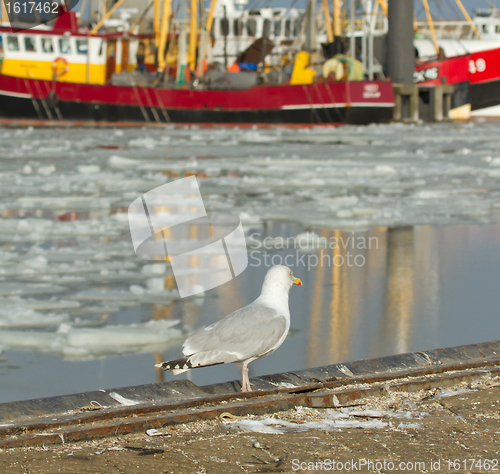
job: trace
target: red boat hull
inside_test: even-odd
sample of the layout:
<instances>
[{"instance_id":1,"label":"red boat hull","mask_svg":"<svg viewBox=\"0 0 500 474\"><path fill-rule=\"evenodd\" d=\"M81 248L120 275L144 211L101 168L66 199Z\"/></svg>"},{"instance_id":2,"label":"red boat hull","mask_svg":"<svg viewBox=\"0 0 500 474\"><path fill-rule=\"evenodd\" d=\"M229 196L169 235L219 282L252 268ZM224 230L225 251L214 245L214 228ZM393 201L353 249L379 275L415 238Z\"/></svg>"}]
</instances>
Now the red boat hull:
<instances>
[{"instance_id":1,"label":"red boat hull","mask_svg":"<svg viewBox=\"0 0 500 474\"><path fill-rule=\"evenodd\" d=\"M394 100L392 84L387 82L369 81L324 83L305 85L259 86L246 90L201 90L152 88L66 83L36 80L0 75L0 116L8 118L114 121L130 121L214 123L357 123L385 122L391 119Z\"/></svg>"},{"instance_id":2,"label":"red boat hull","mask_svg":"<svg viewBox=\"0 0 500 474\"><path fill-rule=\"evenodd\" d=\"M456 86L453 101L453 108L470 102L472 111L494 106L500 105L500 49L493 49L468 54L463 56L448 58L423 64L416 67L415 72L415 82L420 85L428 85L451 84Z\"/></svg>"}]
</instances>

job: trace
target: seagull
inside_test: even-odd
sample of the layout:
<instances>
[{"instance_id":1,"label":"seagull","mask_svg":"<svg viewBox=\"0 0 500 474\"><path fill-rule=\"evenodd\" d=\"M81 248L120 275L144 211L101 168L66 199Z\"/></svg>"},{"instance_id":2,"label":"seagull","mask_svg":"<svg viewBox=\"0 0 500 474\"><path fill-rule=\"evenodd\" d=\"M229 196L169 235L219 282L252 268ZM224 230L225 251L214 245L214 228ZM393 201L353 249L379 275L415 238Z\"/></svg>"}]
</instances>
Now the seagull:
<instances>
[{"instance_id":1,"label":"seagull","mask_svg":"<svg viewBox=\"0 0 500 474\"><path fill-rule=\"evenodd\" d=\"M155 367L170 370L176 375L193 368L215 365L225 363L242 363L242 392L252 392L248 375L248 367L249 363L270 354L280 347L287 335L290 327L290 316L288 300L289 291L293 284L302 285L302 281L298 278L294 277L292 272L287 266L277 265L269 269L264 279L260 296L250 304L234 312L217 322L192 334L183 344L183 353L185 357L176 360L159 363Z\"/></svg>"}]
</instances>

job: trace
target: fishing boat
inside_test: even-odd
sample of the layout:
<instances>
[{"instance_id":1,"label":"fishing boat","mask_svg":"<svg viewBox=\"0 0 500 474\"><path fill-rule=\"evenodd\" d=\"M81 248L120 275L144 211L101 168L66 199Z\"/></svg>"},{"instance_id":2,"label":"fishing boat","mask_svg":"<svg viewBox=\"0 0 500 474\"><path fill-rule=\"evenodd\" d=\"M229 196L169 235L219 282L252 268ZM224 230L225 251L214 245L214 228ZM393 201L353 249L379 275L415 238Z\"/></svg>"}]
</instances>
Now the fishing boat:
<instances>
[{"instance_id":1,"label":"fishing boat","mask_svg":"<svg viewBox=\"0 0 500 474\"><path fill-rule=\"evenodd\" d=\"M24 30L3 23L0 29L3 57L0 79L0 118L21 119L107 122L198 123L339 124L343 123L364 124L391 120L394 103L392 83L381 80L350 80L351 74L346 72L344 79L336 80L321 75L321 64L313 70L309 57L319 57L315 51L287 51L286 60L282 53L278 66L265 60L270 37L261 37L261 57L249 62L241 61L236 73L210 61L208 35L212 28L216 1L212 2L207 20L200 29L201 20L196 15L196 1L192 0L190 18L173 19L169 0L163 2L163 16L156 21L157 28L149 34L140 34L131 29L123 31L102 31L101 27L123 0L119 0L93 28L81 28L75 12L63 9L52 24L40 25ZM346 71L351 67L346 60Z\"/></svg>"},{"instance_id":2,"label":"fishing boat","mask_svg":"<svg viewBox=\"0 0 500 474\"><path fill-rule=\"evenodd\" d=\"M427 1L423 3L426 7L427 21L417 21L415 47L418 54L419 62L415 69L414 80L417 85L431 85L450 84L454 86L451 115L454 118L467 118L471 116L500 116L500 10L494 6L488 9L476 9L473 16L469 16L463 7L461 9L465 17L463 20L433 20ZM456 0L457 5L461 6L461 2Z\"/></svg>"}]
</instances>

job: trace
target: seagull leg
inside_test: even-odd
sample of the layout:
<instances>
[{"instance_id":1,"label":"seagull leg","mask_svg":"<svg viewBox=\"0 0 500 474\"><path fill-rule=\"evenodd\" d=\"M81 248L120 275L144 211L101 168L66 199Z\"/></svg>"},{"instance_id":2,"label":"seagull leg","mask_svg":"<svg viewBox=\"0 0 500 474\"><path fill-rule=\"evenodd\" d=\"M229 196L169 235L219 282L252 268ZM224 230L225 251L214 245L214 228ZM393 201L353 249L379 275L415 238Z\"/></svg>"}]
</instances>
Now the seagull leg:
<instances>
[{"instance_id":1,"label":"seagull leg","mask_svg":"<svg viewBox=\"0 0 500 474\"><path fill-rule=\"evenodd\" d=\"M252 390L249 382L248 371L248 366L244 364L242 366L242 389L241 387L242 392L252 392Z\"/></svg>"}]
</instances>

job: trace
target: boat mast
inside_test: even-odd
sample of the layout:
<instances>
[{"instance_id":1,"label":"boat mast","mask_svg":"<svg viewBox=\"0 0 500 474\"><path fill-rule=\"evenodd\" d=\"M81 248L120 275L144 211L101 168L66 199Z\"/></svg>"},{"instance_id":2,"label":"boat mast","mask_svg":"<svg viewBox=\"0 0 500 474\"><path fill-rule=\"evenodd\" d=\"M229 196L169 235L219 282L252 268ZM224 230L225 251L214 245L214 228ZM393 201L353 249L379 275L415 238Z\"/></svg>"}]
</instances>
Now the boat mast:
<instances>
[{"instance_id":1,"label":"boat mast","mask_svg":"<svg viewBox=\"0 0 500 474\"><path fill-rule=\"evenodd\" d=\"M196 74L199 79L203 76L203 62L205 58L206 54L206 49L208 41L208 37L206 29L204 22L204 0L202 0L201 4L200 13L200 34L198 50L198 57L197 72Z\"/></svg>"},{"instance_id":2,"label":"boat mast","mask_svg":"<svg viewBox=\"0 0 500 474\"><path fill-rule=\"evenodd\" d=\"M7 12L6 7L4 1L1 1L1 20L3 23L7 23L10 21Z\"/></svg>"},{"instance_id":3,"label":"boat mast","mask_svg":"<svg viewBox=\"0 0 500 474\"><path fill-rule=\"evenodd\" d=\"M154 0L153 33L154 31L154 42L157 52L158 50L160 38L160 0Z\"/></svg>"},{"instance_id":4,"label":"boat mast","mask_svg":"<svg viewBox=\"0 0 500 474\"><path fill-rule=\"evenodd\" d=\"M83 18L83 16L87 2L87 0L83 0L82 3L79 13L78 23L81 23ZM3 6L3 1L2 4Z\"/></svg>"},{"instance_id":5,"label":"boat mast","mask_svg":"<svg viewBox=\"0 0 500 474\"><path fill-rule=\"evenodd\" d=\"M165 48L168 36L171 16L172 12L171 5L172 0L163 0L163 11L161 20L160 35L158 53L158 70L163 71L165 67Z\"/></svg>"},{"instance_id":6,"label":"boat mast","mask_svg":"<svg viewBox=\"0 0 500 474\"><path fill-rule=\"evenodd\" d=\"M339 37L342 35L341 16L341 11L340 0L333 0L333 37Z\"/></svg>"},{"instance_id":7,"label":"boat mast","mask_svg":"<svg viewBox=\"0 0 500 474\"><path fill-rule=\"evenodd\" d=\"M90 32L91 36L92 35L96 34L99 29L103 24L114 12L124 1L125 0L118 0L113 6L101 19L97 24Z\"/></svg>"},{"instance_id":8,"label":"boat mast","mask_svg":"<svg viewBox=\"0 0 500 474\"><path fill-rule=\"evenodd\" d=\"M155 0L151 0L150 2L143 11L140 16L139 15L131 25L128 31L129 34L133 34L135 27L141 23L153 5Z\"/></svg>"},{"instance_id":9,"label":"boat mast","mask_svg":"<svg viewBox=\"0 0 500 474\"><path fill-rule=\"evenodd\" d=\"M354 59L356 58L355 43L355 0L351 0L350 5L350 27L351 31L350 40L350 56Z\"/></svg>"},{"instance_id":10,"label":"boat mast","mask_svg":"<svg viewBox=\"0 0 500 474\"><path fill-rule=\"evenodd\" d=\"M197 8L198 0L191 0L190 13L190 29L189 40L188 61L189 67L191 71L194 71L196 67L196 58L197 36L197 31L198 27L197 23Z\"/></svg>"},{"instance_id":11,"label":"boat mast","mask_svg":"<svg viewBox=\"0 0 500 474\"><path fill-rule=\"evenodd\" d=\"M308 6L306 11L305 28L305 50L311 53L317 49L316 26L316 4L315 0L309 0Z\"/></svg>"},{"instance_id":12,"label":"boat mast","mask_svg":"<svg viewBox=\"0 0 500 474\"><path fill-rule=\"evenodd\" d=\"M431 34L433 43L436 51L436 54L439 55L439 47L434 27L433 22L428 3L428 0L422 0L423 4L426 14L427 20Z\"/></svg>"},{"instance_id":13,"label":"boat mast","mask_svg":"<svg viewBox=\"0 0 500 474\"><path fill-rule=\"evenodd\" d=\"M334 35L332 27L330 13L328 4L328 0L323 0L323 7L324 11L325 19L327 34L328 43L332 43Z\"/></svg>"},{"instance_id":14,"label":"boat mast","mask_svg":"<svg viewBox=\"0 0 500 474\"><path fill-rule=\"evenodd\" d=\"M207 19L206 26L206 30L209 35L210 32L212 27L214 14L215 9L217 1L218 0L211 0L211 3L208 16Z\"/></svg>"},{"instance_id":15,"label":"boat mast","mask_svg":"<svg viewBox=\"0 0 500 474\"><path fill-rule=\"evenodd\" d=\"M388 8L387 1L385 0L377 0L378 3L382 9L386 17L388 16Z\"/></svg>"},{"instance_id":16,"label":"boat mast","mask_svg":"<svg viewBox=\"0 0 500 474\"><path fill-rule=\"evenodd\" d=\"M186 46L187 41L186 26L186 4L187 0L181 0L180 5L181 14L180 29L177 46L177 61L176 84L186 84L185 76L186 78L187 56Z\"/></svg>"},{"instance_id":17,"label":"boat mast","mask_svg":"<svg viewBox=\"0 0 500 474\"><path fill-rule=\"evenodd\" d=\"M478 39L481 39L481 36L477 28L476 24L475 24L460 0L455 0L457 5L461 11L465 18L471 25Z\"/></svg>"}]
</instances>

